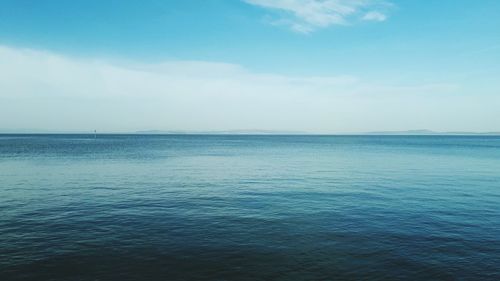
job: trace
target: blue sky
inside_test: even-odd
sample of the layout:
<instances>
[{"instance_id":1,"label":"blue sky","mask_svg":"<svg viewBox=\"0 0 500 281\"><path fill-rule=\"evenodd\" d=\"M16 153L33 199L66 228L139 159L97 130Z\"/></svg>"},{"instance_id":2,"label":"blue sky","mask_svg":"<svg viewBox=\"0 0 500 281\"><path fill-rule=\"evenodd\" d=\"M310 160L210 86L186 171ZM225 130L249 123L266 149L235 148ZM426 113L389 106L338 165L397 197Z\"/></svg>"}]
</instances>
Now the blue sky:
<instances>
[{"instance_id":1,"label":"blue sky","mask_svg":"<svg viewBox=\"0 0 500 281\"><path fill-rule=\"evenodd\" d=\"M500 35L500 1L492 0L393 1L385 0L222 0L184 1L24 0L0 0L0 62L0 74L5 73L0 89L0 129L25 128L59 130L90 130L95 127L104 131L120 131L149 129L180 130L269 129L335 133L364 131L417 129L487 131L500 130ZM120 74L125 79L135 85L121 85ZM121 118L114 119L107 117L110 113ZM91 111L94 117L84 116Z\"/></svg>"}]
</instances>

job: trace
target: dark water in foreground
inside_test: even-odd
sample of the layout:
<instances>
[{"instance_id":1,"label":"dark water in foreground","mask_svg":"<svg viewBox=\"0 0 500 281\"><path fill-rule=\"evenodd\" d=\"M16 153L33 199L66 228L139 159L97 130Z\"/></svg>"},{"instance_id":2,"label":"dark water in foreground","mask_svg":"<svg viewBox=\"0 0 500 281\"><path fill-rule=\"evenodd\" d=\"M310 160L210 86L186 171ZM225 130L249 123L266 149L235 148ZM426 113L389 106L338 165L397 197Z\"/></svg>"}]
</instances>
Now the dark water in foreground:
<instances>
[{"instance_id":1,"label":"dark water in foreground","mask_svg":"<svg viewBox=\"0 0 500 281\"><path fill-rule=\"evenodd\" d=\"M0 135L0 280L341 280L500 280L500 137L378 136L109 136L57 135L22 136Z\"/></svg>"}]
</instances>

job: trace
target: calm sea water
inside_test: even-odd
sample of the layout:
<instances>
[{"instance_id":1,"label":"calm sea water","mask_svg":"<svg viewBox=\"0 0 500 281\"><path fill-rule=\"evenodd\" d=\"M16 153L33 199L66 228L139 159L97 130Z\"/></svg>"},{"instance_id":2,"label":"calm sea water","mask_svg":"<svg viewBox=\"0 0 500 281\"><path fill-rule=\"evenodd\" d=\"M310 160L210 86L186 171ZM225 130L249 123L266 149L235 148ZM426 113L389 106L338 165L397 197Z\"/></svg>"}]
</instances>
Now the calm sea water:
<instances>
[{"instance_id":1,"label":"calm sea water","mask_svg":"<svg viewBox=\"0 0 500 281\"><path fill-rule=\"evenodd\" d=\"M341 280L500 280L500 137L430 136L213 136L179 135L151 136L128 135L63 135L0 135L0 280Z\"/></svg>"}]
</instances>

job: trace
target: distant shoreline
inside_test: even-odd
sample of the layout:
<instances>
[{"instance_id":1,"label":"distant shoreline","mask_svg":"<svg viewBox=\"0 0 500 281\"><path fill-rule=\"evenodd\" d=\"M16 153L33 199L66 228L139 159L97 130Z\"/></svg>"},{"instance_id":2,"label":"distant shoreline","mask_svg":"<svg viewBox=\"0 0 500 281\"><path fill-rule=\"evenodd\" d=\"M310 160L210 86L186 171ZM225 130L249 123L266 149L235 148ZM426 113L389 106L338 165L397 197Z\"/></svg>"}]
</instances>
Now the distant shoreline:
<instances>
[{"instance_id":1,"label":"distant shoreline","mask_svg":"<svg viewBox=\"0 0 500 281\"><path fill-rule=\"evenodd\" d=\"M328 133L284 132L206 132L128 132L98 132L97 135L116 135L159 136L178 135L221 136L500 136L500 132L433 132L425 133L403 132L379 132L357 133ZM94 132L14 132L0 132L0 135L94 135Z\"/></svg>"}]
</instances>

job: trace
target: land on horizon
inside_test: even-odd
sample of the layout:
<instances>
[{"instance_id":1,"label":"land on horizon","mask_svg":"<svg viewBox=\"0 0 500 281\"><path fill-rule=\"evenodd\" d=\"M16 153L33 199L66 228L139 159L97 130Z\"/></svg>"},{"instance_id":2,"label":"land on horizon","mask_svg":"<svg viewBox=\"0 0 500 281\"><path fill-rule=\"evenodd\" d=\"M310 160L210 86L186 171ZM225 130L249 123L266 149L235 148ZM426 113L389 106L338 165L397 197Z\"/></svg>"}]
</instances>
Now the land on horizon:
<instances>
[{"instance_id":1,"label":"land on horizon","mask_svg":"<svg viewBox=\"0 0 500 281\"><path fill-rule=\"evenodd\" d=\"M269 130L232 130L198 131L168 130L151 130L129 131L102 131L67 131L45 130L27 130L23 129L15 130L0 130L0 134L126 134L149 135L500 135L500 132L479 132L457 131L436 131L423 129L415 130L389 131L356 132L345 132L333 133L293 131Z\"/></svg>"}]
</instances>

